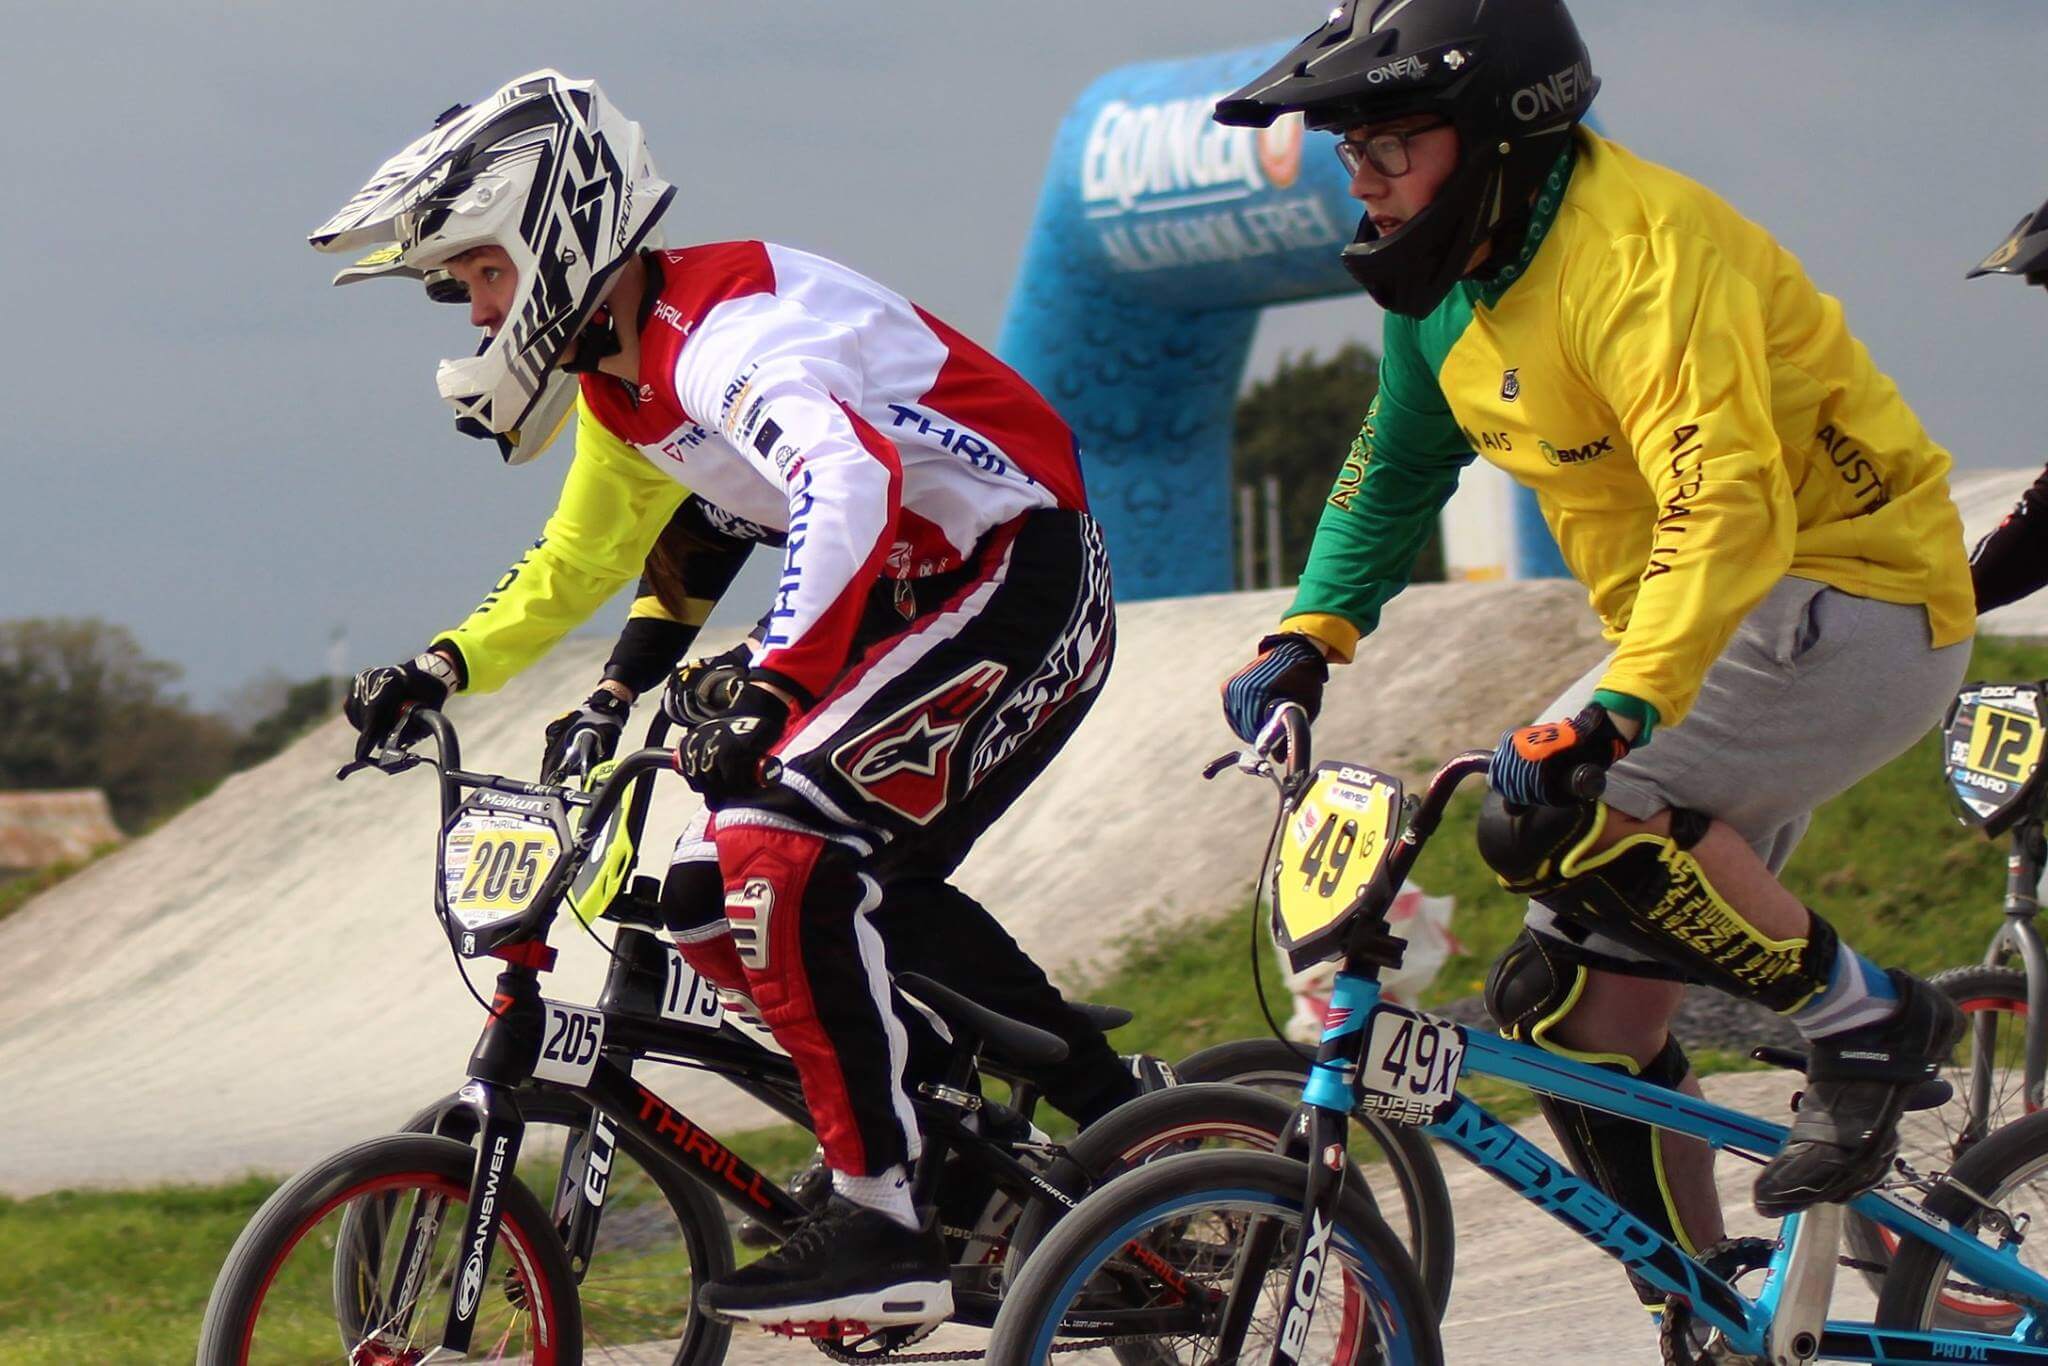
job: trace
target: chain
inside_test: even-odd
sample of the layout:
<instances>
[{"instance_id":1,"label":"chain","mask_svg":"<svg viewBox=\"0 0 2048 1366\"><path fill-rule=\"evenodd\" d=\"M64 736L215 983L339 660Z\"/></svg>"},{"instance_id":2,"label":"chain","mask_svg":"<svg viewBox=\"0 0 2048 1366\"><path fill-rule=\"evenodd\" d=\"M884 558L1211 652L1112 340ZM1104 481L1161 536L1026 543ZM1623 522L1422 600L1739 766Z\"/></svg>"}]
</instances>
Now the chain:
<instances>
[{"instance_id":1,"label":"chain","mask_svg":"<svg viewBox=\"0 0 2048 1366\"><path fill-rule=\"evenodd\" d=\"M850 1362L929 1363L976 1362L984 1360L984 1353L976 1349L946 1352L907 1352L855 1353L823 1340L813 1340L819 1351L836 1360ZM1056 1354L1111 1348L1123 1343L1158 1341L1158 1334L1128 1334L1124 1335L1055 1343L1050 1352Z\"/></svg>"}]
</instances>

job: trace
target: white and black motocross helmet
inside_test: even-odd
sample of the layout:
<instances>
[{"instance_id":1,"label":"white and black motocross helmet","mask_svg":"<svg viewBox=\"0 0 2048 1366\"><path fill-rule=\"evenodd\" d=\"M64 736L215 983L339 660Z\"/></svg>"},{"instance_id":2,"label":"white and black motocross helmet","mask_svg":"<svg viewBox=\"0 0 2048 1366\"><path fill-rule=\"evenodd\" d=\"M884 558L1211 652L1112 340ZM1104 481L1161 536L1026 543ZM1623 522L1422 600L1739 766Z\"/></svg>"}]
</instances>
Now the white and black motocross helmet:
<instances>
[{"instance_id":1,"label":"white and black motocross helmet","mask_svg":"<svg viewBox=\"0 0 2048 1366\"><path fill-rule=\"evenodd\" d=\"M645 245L675 193L649 160L641 126L618 113L592 81L575 81L546 69L517 78L474 106L458 106L441 115L431 130L384 163L341 210L309 236L316 250L339 253L382 247L336 276L335 284L380 276L421 280L438 299L461 299L462 291L440 268L451 258L479 246L496 245L508 252L518 272L518 290L504 325L469 358L442 360L436 376L440 393L456 410L459 431L495 440L507 464L521 464L537 456L565 423L577 395L574 377L558 367L607 293L620 266Z\"/></svg>"},{"instance_id":2,"label":"white and black motocross helmet","mask_svg":"<svg viewBox=\"0 0 2048 1366\"><path fill-rule=\"evenodd\" d=\"M1966 279L1992 273L2002 273L2020 276L2029 284L2048 287L2048 202L2044 202L2038 209L2023 218L1993 252L1966 274Z\"/></svg>"},{"instance_id":3,"label":"white and black motocross helmet","mask_svg":"<svg viewBox=\"0 0 2048 1366\"><path fill-rule=\"evenodd\" d=\"M1480 244L1492 241L1492 263L1513 261L1530 217L1530 202L1595 97L1599 84L1576 26L1561 0L1342 0L1324 23L1262 75L1219 102L1214 116L1221 124L1264 127L1285 113L1300 112L1311 129L1334 131L1415 114L1436 114L1454 125L1460 141L1459 164L1427 209L1384 238L1366 216L1342 259L1352 275L1382 307L1400 314L1426 317L1448 293Z\"/></svg>"}]
</instances>

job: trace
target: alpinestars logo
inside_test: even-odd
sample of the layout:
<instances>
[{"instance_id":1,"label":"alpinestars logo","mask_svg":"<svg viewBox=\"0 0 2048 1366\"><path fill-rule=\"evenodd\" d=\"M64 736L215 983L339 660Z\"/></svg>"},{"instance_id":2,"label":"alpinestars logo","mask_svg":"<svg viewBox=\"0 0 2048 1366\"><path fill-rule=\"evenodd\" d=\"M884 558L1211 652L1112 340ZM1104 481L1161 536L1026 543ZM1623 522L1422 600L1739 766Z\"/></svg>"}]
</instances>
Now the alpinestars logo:
<instances>
[{"instance_id":1,"label":"alpinestars logo","mask_svg":"<svg viewBox=\"0 0 2048 1366\"><path fill-rule=\"evenodd\" d=\"M1500 389L1500 396L1503 401L1512 402L1518 399L1520 391L1518 368L1509 368L1504 371Z\"/></svg>"},{"instance_id":2,"label":"alpinestars logo","mask_svg":"<svg viewBox=\"0 0 2048 1366\"><path fill-rule=\"evenodd\" d=\"M971 720L996 694L1009 669L991 660L973 664L956 676L839 748L833 755L833 765L871 799L920 825L929 823L947 803L951 782L953 753Z\"/></svg>"},{"instance_id":3,"label":"alpinestars logo","mask_svg":"<svg viewBox=\"0 0 2048 1366\"><path fill-rule=\"evenodd\" d=\"M775 902L774 887L765 877L752 877L726 895L725 910L738 955L745 966L756 971L766 971L768 964L769 930Z\"/></svg>"}]
</instances>

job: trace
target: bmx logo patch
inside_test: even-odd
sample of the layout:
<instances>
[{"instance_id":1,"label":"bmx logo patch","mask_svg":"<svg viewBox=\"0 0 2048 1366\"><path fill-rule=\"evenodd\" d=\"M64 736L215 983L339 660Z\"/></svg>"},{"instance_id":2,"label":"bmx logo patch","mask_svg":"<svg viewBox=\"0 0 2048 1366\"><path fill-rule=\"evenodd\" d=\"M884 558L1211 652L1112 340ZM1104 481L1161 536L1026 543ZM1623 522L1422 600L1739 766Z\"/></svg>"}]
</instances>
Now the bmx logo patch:
<instances>
[{"instance_id":1,"label":"bmx logo patch","mask_svg":"<svg viewBox=\"0 0 2048 1366\"><path fill-rule=\"evenodd\" d=\"M725 910L738 955L745 967L761 972L767 968L770 921L774 908L775 898L773 884L765 877L752 877L726 894Z\"/></svg>"},{"instance_id":2,"label":"bmx logo patch","mask_svg":"<svg viewBox=\"0 0 2048 1366\"><path fill-rule=\"evenodd\" d=\"M951 784L953 754L975 714L994 697L1009 671L1005 664L983 660L839 747L831 760L837 769L869 798L920 825L929 823L946 805Z\"/></svg>"}]
</instances>

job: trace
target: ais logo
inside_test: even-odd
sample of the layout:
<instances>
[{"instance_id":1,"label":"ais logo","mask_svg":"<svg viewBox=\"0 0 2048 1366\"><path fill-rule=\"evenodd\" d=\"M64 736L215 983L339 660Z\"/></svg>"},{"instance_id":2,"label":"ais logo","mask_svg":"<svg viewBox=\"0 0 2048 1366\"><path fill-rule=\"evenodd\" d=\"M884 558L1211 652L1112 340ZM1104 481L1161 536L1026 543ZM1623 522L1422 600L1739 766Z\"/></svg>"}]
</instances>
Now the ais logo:
<instances>
[{"instance_id":1,"label":"ais logo","mask_svg":"<svg viewBox=\"0 0 2048 1366\"><path fill-rule=\"evenodd\" d=\"M1299 177L1304 127L1299 114L1286 115L1264 131L1226 127L1213 122L1214 97L1204 96L1134 105L1112 99L1097 112L1082 153L1082 199L1095 215L1131 210L1142 203L1148 210L1209 204L1293 185Z\"/></svg>"}]
</instances>

